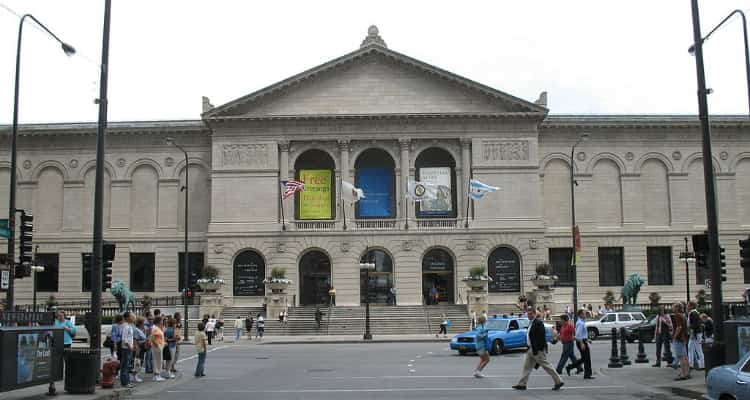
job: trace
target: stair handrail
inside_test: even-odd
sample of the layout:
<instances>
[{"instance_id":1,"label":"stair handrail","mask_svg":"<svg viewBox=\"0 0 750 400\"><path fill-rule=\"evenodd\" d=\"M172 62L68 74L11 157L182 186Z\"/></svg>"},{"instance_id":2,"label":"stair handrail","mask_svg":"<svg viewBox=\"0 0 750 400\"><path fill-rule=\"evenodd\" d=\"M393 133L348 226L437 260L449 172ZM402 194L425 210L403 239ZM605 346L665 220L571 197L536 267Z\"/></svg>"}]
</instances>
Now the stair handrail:
<instances>
[{"instance_id":1,"label":"stair handrail","mask_svg":"<svg viewBox=\"0 0 750 400\"><path fill-rule=\"evenodd\" d=\"M326 328L326 335L329 335L330 320L331 318L332 310L333 304L332 306L332 301L329 301L328 318L327 317Z\"/></svg>"},{"instance_id":2,"label":"stair handrail","mask_svg":"<svg viewBox=\"0 0 750 400\"><path fill-rule=\"evenodd\" d=\"M432 329L431 327L429 311L427 307L427 306L424 305L422 306L426 322L427 328L427 333L432 333Z\"/></svg>"}]
</instances>

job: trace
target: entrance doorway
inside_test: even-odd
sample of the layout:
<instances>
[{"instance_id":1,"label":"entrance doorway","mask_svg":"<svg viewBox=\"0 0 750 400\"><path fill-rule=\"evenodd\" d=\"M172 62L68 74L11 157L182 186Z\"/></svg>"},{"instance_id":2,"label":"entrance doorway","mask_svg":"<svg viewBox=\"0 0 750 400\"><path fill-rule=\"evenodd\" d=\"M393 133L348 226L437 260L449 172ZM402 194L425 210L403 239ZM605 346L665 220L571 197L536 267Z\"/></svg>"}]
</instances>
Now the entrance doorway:
<instances>
[{"instance_id":1,"label":"entrance doorway","mask_svg":"<svg viewBox=\"0 0 750 400\"><path fill-rule=\"evenodd\" d=\"M320 251L311 251L302 256L299 264L300 272L300 305L327 305L329 300L328 293L331 281L331 265L330 260L327 255Z\"/></svg>"},{"instance_id":2,"label":"entrance doorway","mask_svg":"<svg viewBox=\"0 0 750 400\"><path fill-rule=\"evenodd\" d=\"M428 305L445 304L454 304L454 299L455 282L454 275L454 262L452 257L447 251L437 248L427 252L424 256L422 262L422 283L424 303Z\"/></svg>"},{"instance_id":3,"label":"entrance doorway","mask_svg":"<svg viewBox=\"0 0 750 400\"><path fill-rule=\"evenodd\" d=\"M368 295L370 304L388 304L395 305L395 295L390 290L394 286L393 277L393 263L391 257L383 250L374 249L362 255L360 262L365 263L375 263L375 270L368 273L364 271L360 270L360 300L361 304L366 304L365 294ZM369 276L369 281L366 280Z\"/></svg>"}]
</instances>

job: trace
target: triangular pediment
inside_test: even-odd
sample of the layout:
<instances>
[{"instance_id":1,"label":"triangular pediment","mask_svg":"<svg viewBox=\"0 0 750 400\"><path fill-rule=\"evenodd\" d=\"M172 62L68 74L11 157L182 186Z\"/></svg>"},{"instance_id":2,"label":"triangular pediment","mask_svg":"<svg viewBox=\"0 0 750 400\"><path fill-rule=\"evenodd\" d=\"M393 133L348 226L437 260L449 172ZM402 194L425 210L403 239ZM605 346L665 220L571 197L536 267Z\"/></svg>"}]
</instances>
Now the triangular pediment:
<instances>
[{"instance_id":1,"label":"triangular pediment","mask_svg":"<svg viewBox=\"0 0 750 400\"><path fill-rule=\"evenodd\" d=\"M393 51L379 45L373 44L211 110L202 115L207 119L300 116L343 115L378 115L411 114L424 115L454 114L489 115L519 113L545 115L548 111L544 107L515 97Z\"/></svg>"}]
</instances>

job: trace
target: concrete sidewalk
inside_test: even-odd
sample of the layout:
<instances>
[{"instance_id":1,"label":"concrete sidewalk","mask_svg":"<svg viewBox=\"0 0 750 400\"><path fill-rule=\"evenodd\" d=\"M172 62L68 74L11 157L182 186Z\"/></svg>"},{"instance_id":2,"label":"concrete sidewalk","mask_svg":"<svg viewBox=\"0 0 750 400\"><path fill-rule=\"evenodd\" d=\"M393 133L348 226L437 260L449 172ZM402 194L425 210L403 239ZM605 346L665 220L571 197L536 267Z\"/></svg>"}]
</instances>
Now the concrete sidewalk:
<instances>
[{"instance_id":1,"label":"concrete sidewalk","mask_svg":"<svg viewBox=\"0 0 750 400\"><path fill-rule=\"evenodd\" d=\"M213 341L214 345L218 343L224 343L255 345L286 344L332 344L373 343L418 343L441 342L449 342L452 336L438 338L431 334L416 334L414 335L373 335L373 340L364 340L362 335L324 335L302 336L265 336L260 340L254 337L250 340L243 336L237 343L234 342L234 337L228 338L226 336L224 342L219 342Z\"/></svg>"},{"instance_id":2,"label":"concrete sidewalk","mask_svg":"<svg viewBox=\"0 0 750 400\"><path fill-rule=\"evenodd\" d=\"M651 367L651 363L638 364L634 364L620 368L599 368L596 372L604 376L616 378L625 381L631 381L638 384L659 389L672 394L677 398L702 399L702 394L706 393L705 372L703 371L692 370L691 373L692 378L685 381L675 381L674 379L677 375L677 371L669 367Z\"/></svg>"}]
</instances>

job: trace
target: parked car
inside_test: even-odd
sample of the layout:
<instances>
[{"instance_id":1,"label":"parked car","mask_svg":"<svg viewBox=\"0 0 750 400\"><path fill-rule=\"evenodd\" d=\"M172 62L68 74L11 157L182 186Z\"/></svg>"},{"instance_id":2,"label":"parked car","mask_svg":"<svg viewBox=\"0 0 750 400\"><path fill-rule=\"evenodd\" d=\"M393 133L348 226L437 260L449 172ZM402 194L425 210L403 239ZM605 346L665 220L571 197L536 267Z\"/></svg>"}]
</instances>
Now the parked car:
<instances>
[{"instance_id":1,"label":"parked car","mask_svg":"<svg viewBox=\"0 0 750 400\"><path fill-rule=\"evenodd\" d=\"M648 343L653 341L655 336L656 318L659 316L655 314L646 321L642 321L637 324L631 326L625 327L626 339L629 343L633 343L641 339L641 334L644 343Z\"/></svg>"},{"instance_id":2,"label":"parked car","mask_svg":"<svg viewBox=\"0 0 750 400\"><path fill-rule=\"evenodd\" d=\"M739 400L750 399L750 353L746 353L737 364L714 367L708 374L706 381L707 393L702 397L707 400Z\"/></svg>"},{"instance_id":3,"label":"parked car","mask_svg":"<svg viewBox=\"0 0 750 400\"><path fill-rule=\"evenodd\" d=\"M619 332L619 328L633 326L647 320L645 316L642 312L614 312L605 314L597 319L586 321L586 326L590 340L593 340L600 336L610 335L612 328L616 328Z\"/></svg>"},{"instance_id":4,"label":"parked car","mask_svg":"<svg viewBox=\"0 0 750 400\"><path fill-rule=\"evenodd\" d=\"M522 348L527 347L526 339L529 320L525 318L489 318L486 324L488 332L485 344L490 353L494 355L500 354L507 349ZM451 350L457 350L460 355L476 352L476 331L472 330L456 335L451 339L450 346ZM552 335L552 325L545 323L547 339L550 342Z\"/></svg>"}]
</instances>

